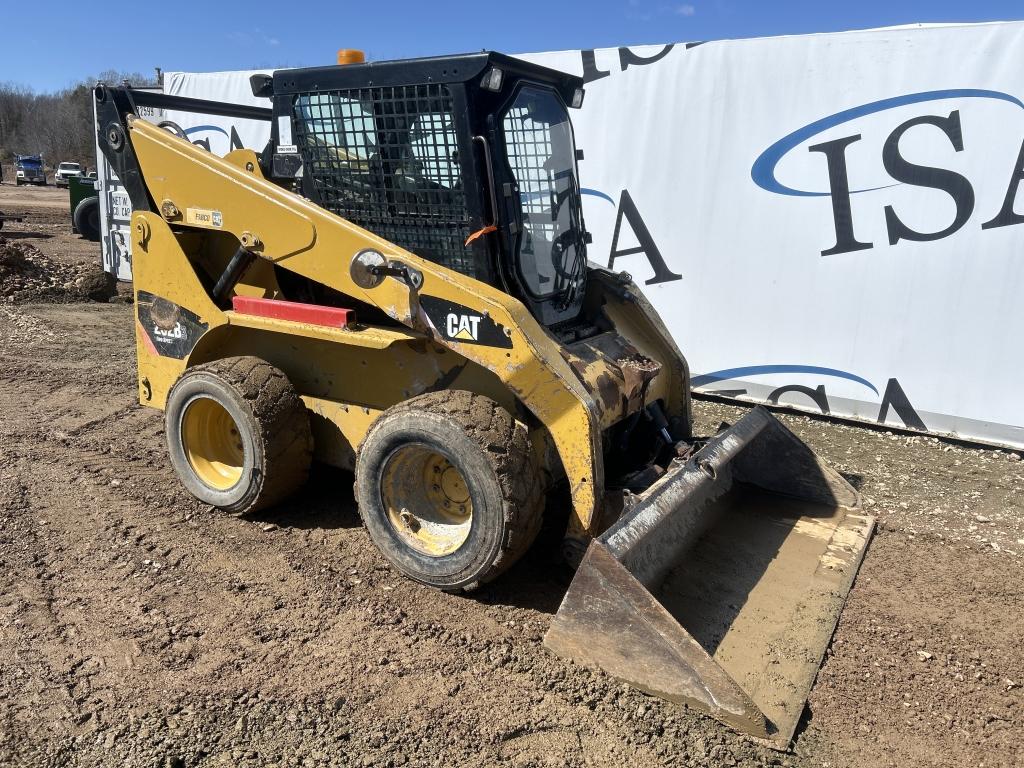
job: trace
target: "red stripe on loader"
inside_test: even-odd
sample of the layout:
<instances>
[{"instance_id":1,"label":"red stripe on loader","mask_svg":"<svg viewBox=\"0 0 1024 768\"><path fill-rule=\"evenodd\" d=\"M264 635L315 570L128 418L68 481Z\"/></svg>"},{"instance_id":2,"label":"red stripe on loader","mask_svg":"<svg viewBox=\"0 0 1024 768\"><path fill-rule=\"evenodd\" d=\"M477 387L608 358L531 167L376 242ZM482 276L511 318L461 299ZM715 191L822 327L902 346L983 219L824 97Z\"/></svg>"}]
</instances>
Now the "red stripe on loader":
<instances>
[{"instance_id":1,"label":"red stripe on loader","mask_svg":"<svg viewBox=\"0 0 1024 768\"><path fill-rule=\"evenodd\" d=\"M331 327L342 328L355 321L355 313L353 309L329 307L296 302L239 296L234 296L232 302L234 311L243 314Z\"/></svg>"}]
</instances>

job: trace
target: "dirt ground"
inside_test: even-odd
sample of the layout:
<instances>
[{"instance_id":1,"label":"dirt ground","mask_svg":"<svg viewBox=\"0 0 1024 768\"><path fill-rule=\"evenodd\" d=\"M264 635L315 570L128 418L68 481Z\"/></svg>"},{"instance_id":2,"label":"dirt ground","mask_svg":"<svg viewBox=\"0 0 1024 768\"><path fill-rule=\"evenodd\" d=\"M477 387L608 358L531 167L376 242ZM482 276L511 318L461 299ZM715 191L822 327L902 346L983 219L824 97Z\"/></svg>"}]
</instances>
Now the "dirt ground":
<instances>
[{"instance_id":1,"label":"dirt ground","mask_svg":"<svg viewBox=\"0 0 1024 768\"><path fill-rule=\"evenodd\" d=\"M0 209L5 215L24 218L22 223L8 222L0 229L0 237L26 243L39 249L52 259L73 265L97 263L99 245L85 240L71 232L70 198L68 190L51 185L44 187L27 185L16 187L5 166L4 182L0 186Z\"/></svg>"},{"instance_id":2,"label":"dirt ground","mask_svg":"<svg viewBox=\"0 0 1024 768\"><path fill-rule=\"evenodd\" d=\"M307 488L289 503L251 519L224 518L180 490L165 454L160 415L135 403L132 307L118 303L0 303L0 766L199 766L801 766L1024 766L1024 640L1024 463L1017 454L785 415L783 421L858 485L879 525L812 694L792 752L785 755L753 745L711 720L629 690L606 676L567 664L544 649L541 639L572 575L542 546L495 584L469 598L442 594L406 581L387 568L358 523L347 474L317 467ZM69 234L65 191L22 189L0 185L0 210L29 216L0 233L68 264L98 259L98 247ZM736 407L700 401L697 424L706 434L743 413Z\"/></svg>"}]
</instances>

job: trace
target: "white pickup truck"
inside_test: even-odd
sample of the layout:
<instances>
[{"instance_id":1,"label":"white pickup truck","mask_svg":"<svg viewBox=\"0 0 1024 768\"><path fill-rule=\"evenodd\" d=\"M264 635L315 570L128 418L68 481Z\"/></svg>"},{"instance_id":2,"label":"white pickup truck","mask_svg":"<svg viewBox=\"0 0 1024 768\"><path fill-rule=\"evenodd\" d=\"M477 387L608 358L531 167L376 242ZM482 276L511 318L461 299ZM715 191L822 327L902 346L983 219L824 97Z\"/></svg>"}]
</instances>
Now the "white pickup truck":
<instances>
[{"instance_id":1,"label":"white pickup truck","mask_svg":"<svg viewBox=\"0 0 1024 768\"><path fill-rule=\"evenodd\" d=\"M54 183L58 186L68 186L68 179L73 176L82 176L82 170L80 164L75 162L61 162L54 174Z\"/></svg>"}]
</instances>

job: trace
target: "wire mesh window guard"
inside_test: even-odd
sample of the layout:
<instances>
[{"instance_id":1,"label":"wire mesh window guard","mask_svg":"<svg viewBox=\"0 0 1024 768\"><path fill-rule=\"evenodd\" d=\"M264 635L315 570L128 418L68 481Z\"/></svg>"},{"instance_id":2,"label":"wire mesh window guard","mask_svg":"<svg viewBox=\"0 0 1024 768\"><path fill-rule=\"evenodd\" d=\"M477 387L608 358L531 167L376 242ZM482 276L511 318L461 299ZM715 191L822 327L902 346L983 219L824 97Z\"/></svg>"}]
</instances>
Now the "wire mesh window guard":
<instances>
[{"instance_id":1,"label":"wire mesh window guard","mask_svg":"<svg viewBox=\"0 0 1024 768\"><path fill-rule=\"evenodd\" d=\"M411 86L375 87L301 94L295 100L296 139L304 158L304 174L310 177L322 207L416 254L473 277L481 277L470 246L463 245L471 230L460 169L451 93L442 83Z\"/></svg>"}]
</instances>

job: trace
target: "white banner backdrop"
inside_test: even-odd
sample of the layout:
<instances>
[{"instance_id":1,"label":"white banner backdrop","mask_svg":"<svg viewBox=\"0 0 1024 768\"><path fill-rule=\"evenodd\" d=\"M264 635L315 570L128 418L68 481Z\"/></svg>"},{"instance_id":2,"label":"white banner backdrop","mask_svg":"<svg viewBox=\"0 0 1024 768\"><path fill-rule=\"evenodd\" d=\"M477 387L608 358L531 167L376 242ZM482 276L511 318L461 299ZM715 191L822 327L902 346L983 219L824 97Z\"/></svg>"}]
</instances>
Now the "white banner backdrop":
<instances>
[{"instance_id":1,"label":"white banner backdrop","mask_svg":"<svg viewBox=\"0 0 1024 768\"><path fill-rule=\"evenodd\" d=\"M578 145L586 153L580 171L593 261L631 273L656 306L688 359L697 391L1024 448L1024 401L1017 395L1022 372L1016 305L1024 289L1024 199L1014 207L1024 165L1024 23L1001 23L888 29L846 33L524 55L525 59L582 75L588 80L584 109L572 113ZM265 125L167 112L193 136L219 154L238 144L260 150L268 139ZM256 104L245 73L167 73L165 92L195 97Z\"/></svg>"},{"instance_id":2,"label":"white banner backdrop","mask_svg":"<svg viewBox=\"0 0 1024 768\"><path fill-rule=\"evenodd\" d=\"M166 119L178 123L194 143L199 143L215 154L223 155L236 148L251 148L258 152L262 151L270 137L270 122L224 118L168 110ZM269 99L253 97L249 77L255 74L271 74L272 70L243 71L202 73L171 72L164 75L164 94L191 97L213 101L270 108Z\"/></svg>"}]
</instances>

